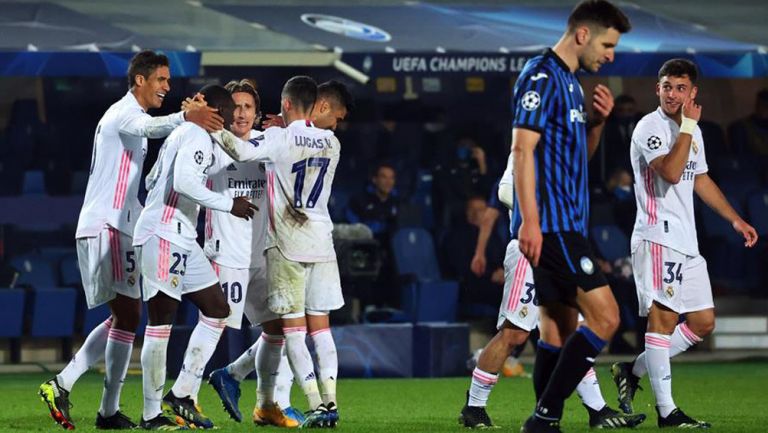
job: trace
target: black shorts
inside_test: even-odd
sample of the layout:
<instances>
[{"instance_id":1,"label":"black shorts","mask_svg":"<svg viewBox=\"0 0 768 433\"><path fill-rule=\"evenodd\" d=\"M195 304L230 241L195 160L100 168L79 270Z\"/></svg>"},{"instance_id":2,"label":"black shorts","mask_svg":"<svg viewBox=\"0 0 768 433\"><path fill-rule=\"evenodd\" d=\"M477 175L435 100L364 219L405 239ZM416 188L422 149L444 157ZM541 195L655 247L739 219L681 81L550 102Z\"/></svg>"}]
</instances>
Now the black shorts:
<instances>
[{"instance_id":1,"label":"black shorts","mask_svg":"<svg viewBox=\"0 0 768 433\"><path fill-rule=\"evenodd\" d=\"M589 242L583 235L577 232L561 232L559 233L544 233L541 254L538 266L532 269L538 297L541 303L560 302L573 305L576 295L578 286L585 292L608 284L605 276L598 265Z\"/></svg>"}]
</instances>

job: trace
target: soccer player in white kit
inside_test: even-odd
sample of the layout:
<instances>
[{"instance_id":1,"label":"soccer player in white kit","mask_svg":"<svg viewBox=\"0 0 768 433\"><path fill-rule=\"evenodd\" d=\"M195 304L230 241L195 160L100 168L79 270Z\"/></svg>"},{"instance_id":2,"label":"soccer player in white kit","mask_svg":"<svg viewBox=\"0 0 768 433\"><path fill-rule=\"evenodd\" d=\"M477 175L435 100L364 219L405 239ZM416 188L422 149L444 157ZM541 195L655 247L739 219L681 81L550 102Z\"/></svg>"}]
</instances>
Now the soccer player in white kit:
<instances>
[{"instance_id":1,"label":"soccer player in white kit","mask_svg":"<svg viewBox=\"0 0 768 433\"><path fill-rule=\"evenodd\" d=\"M95 133L90 172L83 206L79 218L76 232L78 260L88 309L109 302L111 317L91 331L83 345L67 366L56 377L41 385L39 392L55 421L67 429L75 429L69 414L69 393L77 379L104 355L106 366L105 385L95 427L102 429L121 429L136 426L119 409L120 392L127 369L141 312L138 264L132 244L133 229L142 207L138 199L140 177L147 150L147 138L163 138L186 119L210 130L220 129L223 119L208 108L193 107L188 111L160 117L152 117L145 111L160 107L170 88L170 71L167 56L144 50L132 58L128 70L129 92L109 108L99 122Z\"/></svg>"},{"instance_id":2,"label":"soccer player in white kit","mask_svg":"<svg viewBox=\"0 0 768 433\"><path fill-rule=\"evenodd\" d=\"M310 412L302 427L334 426L338 418L336 403L336 378L338 367L335 348L329 327L313 329L313 323L327 324L327 313L344 305L339 274L332 238L333 225L327 207L331 187L340 153L340 144L332 132L314 127L309 118L317 97L317 86L312 78L300 76L288 80L282 91L281 112L287 126L283 128L268 128L258 146L251 146L228 134L217 136L217 141L238 161L257 160L267 161L269 209L269 219L267 243L268 305L270 310L280 315L286 342L286 349L293 372L309 402ZM318 355L319 375L315 374L310 354L305 342L308 322ZM318 375L322 389L322 397L317 382Z\"/></svg>"},{"instance_id":3,"label":"soccer player in white kit","mask_svg":"<svg viewBox=\"0 0 768 433\"><path fill-rule=\"evenodd\" d=\"M517 346L526 342L530 333L539 324L539 310L532 270L530 264L520 251L518 240L512 239L508 244L504 260L504 291L497 321L497 333L486 345L480 355L476 367L473 371L470 388L467 392L467 399L459 417L459 422L469 428L485 428L495 426L485 410L491 392L497 381L504 362ZM646 419L644 414L625 415L609 407L603 398L595 370L591 367L575 389L588 413L590 427L606 429L635 427ZM489 236L501 211L514 208L514 179L509 167L504 173L492 198L491 203L483 217L477 244L478 250L472 264L472 271L481 275L485 272L485 248ZM539 339L537 351L557 352L561 349ZM544 389L534 386L537 401ZM514 221L510 222L510 231L514 226Z\"/></svg>"},{"instance_id":4,"label":"soccer player in white kit","mask_svg":"<svg viewBox=\"0 0 768 433\"><path fill-rule=\"evenodd\" d=\"M233 199L224 194L211 191L205 187L208 172L214 164L212 140L205 130L186 121L167 138L146 181L149 192L145 207L137 221L133 241L141 267L143 282L143 298L148 304L149 319L141 355L144 404L141 427L147 429L164 429L177 428L176 417L181 417L190 427L211 428L213 423L198 411L190 396L194 391L196 377L201 375L218 342L229 315L229 308L219 285L217 276L196 240L197 236L196 225L200 205L246 219L253 216L254 207L244 196ZM172 389L163 398L162 394L166 373L166 352L174 317L182 296L187 296L200 310L200 320L191 335L181 371ZM223 117L226 125L231 125L234 107L232 97L222 86L205 86L201 91L209 106L215 108Z\"/></svg>"},{"instance_id":5,"label":"soccer player in white kit","mask_svg":"<svg viewBox=\"0 0 768 433\"><path fill-rule=\"evenodd\" d=\"M279 318L266 308L266 282L248 289L246 300L246 315L252 323L260 323L264 326L262 336L236 360L225 367L212 372L209 381L220 397L225 409L233 419L240 422L242 418L238 405L240 392L239 383L256 368L258 375L259 400L254 410L253 418L256 423L278 425L291 428L294 424L286 422L271 403L273 399L287 416L300 423L304 421L304 415L290 405L290 392L293 376L283 349L276 375L274 376L278 350L283 348L284 339ZM318 98L311 115L312 122L317 128L335 130L337 123L346 117L352 99L344 84L334 81L330 81L318 85ZM246 93L236 91L242 87L233 82L233 96L239 108L238 97L242 97L246 103L248 98ZM244 141L253 134L235 127L232 131ZM260 239L261 253L263 253L266 233L266 224L261 229ZM272 125L283 127L282 118L272 116ZM324 316L311 316L309 320L315 322L328 318ZM248 307L260 312L252 317L248 316ZM255 165L235 163L236 167L252 167ZM321 330L329 327L324 321L325 326L315 327ZM273 352L273 356L264 356L264 352ZM228 242L225 235L221 242ZM207 244L206 253L212 248ZM257 246L254 238L254 252ZM212 232L216 232L215 223ZM269 396L269 392L274 392L273 396ZM256 292L259 296L252 296Z\"/></svg>"},{"instance_id":6,"label":"soccer player in white kit","mask_svg":"<svg viewBox=\"0 0 768 433\"><path fill-rule=\"evenodd\" d=\"M705 259L699 254L694 216L693 193L722 217L731 223L735 231L744 237L746 247L753 247L757 241L756 231L739 216L709 176L701 130L697 125L702 109L695 101L697 93L697 66L687 59L670 59L659 70L656 90L660 108L642 118L633 132L630 153L634 173L636 202L638 211L631 241L632 261L641 315L648 317L648 327L645 336L645 351L631 363L616 363L612 368L622 410L630 413L639 378L647 373L655 396L659 427L692 428L709 428L710 424L690 418L676 406L672 398L670 358L690 348L712 332L715 320L713 299ZM685 314L685 321L678 324L680 314Z\"/></svg>"}]
</instances>

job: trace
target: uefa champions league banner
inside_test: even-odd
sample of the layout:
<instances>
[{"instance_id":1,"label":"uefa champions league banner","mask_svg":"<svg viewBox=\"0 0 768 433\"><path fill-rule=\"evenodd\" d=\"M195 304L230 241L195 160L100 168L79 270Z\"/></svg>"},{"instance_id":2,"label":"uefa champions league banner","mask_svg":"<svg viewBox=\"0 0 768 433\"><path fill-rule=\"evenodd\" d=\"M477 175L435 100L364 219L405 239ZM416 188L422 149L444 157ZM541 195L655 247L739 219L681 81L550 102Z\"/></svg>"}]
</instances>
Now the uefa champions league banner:
<instances>
[{"instance_id":1,"label":"uefa champions league banner","mask_svg":"<svg viewBox=\"0 0 768 433\"><path fill-rule=\"evenodd\" d=\"M0 52L0 76L48 76L52 77L71 76L116 77L124 77L127 71L130 60L135 54L134 52ZM201 54L197 52L166 51L162 53L169 57L170 63L171 77L194 77L199 75L201 59Z\"/></svg>"},{"instance_id":2,"label":"uefa champions league banner","mask_svg":"<svg viewBox=\"0 0 768 433\"><path fill-rule=\"evenodd\" d=\"M373 78L408 75L423 76L467 75L483 76L494 75L516 75L521 71L527 61L541 52L513 53L506 54L490 53L410 54L406 53L344 54L343 61ZM738 53L708 53L690 54L668 53L630 53L618 52L614 62L603 66L598 74L602 76L640 77L655 77L661 65L671 57L684 57L695 61L700 69L702 76L709 78L747 78L768 76L768 55L756 52Z\"/></svg>"}]
</instances>

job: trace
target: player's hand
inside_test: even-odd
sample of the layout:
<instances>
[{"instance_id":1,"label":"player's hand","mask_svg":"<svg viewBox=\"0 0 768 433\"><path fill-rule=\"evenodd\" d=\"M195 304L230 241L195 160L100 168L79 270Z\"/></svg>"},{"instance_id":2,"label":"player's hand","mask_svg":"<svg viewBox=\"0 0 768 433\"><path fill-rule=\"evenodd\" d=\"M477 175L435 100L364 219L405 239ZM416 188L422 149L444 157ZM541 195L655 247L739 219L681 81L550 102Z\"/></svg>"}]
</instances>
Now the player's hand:
<instances>
[{"instance_id":1,"label":"player's hand","mask_svg":"<svg viewBox=\"0 0 768 433\"><path fill-rule=\"evenodd\" d=\"M598 84L593 91L593 114L595 122L599 124L604 122L610 114L614 106L614 99L610 90L606 85Z\"/></svg>"},{"instance_id":2,"label":"player's hand","mask_svg":"<svg viewBox=\"0 0 768 433\"><path fill-rule=\"evenodd\" d=\"M207 104L204 97L201 93L196 93L193 98L186 97L184 101L182 101L181 110L186 112L195 107L205 107Z\"/></svg>"},{"instance_id":3,"label":"player's hand","mask_svg":"<svg viewBox=\"0 0 768 433\"><path fill-rule=\"evenodd\" d=\"M733 222L733 228L740 234L744 237L745 241L745 247L751 248L755 245L758 239L758 236L755 229L750 225L740 218Z\"/></svg>"},{"instance_id":4,"label":"player's hand","mask_svg":"<svg viewBox=\"0 0 768 433\"><path fill-rule=\"evenodd\" d=\"M481 277L485 273L486 267L486 258L484 254L476 253L472 259L470 266L470 269L476 276Z\"/></svg>"},{"instance_id":5,"label":"player's hand","mask_svg":"<svg viewBox=\"0 0 768 433\"><path fill-rule=\"evenodd\" d=\"M694 99L687 99L682 107L682 113L683 117L691 119L697 122L701 119L701 115L702 109L701 105L697 104Z\"/></svg>"},{"instance_id":6,"label":"player's hand","mask_svg":"<svg viewBox=\"0 0 768 433\"><path fill-rule=\"evenodd\" d=\"M278 115L270 114L265 114L266 120L263 121L262 124L263 129L266 129L270 127L278 127L282 128L285 127L285 122L282 116Z\"/></svg>"},{"instance_id":7,"label":"player's hand","mask_svg":"<svg viewBox=\"0 0 768 433\"><path fill-rule=\"evenodd\" d=\"M522 254L523 254L533 267L538 266L543 240L543 238L540 226L538 222L523 222L518 232L519 248Z\"/></svg>"},{"instance_id":8,"label":"player's hand","mask_svg":"<svg viewBox=\"0 0 768 433\"><path fill-rule=\"evenodd\" d=\"M233 200L233 206L230 212L234 216L248 220L253 217L255 212L259 210L257 206L251 203L246 197L241 196L237 197Z\"/></svg>"},{"instance_id":9,"label":"player's hand","mask_svg":"<svg viewBox=\"0 0 768 433\"><path fill-rule=\"evenodd\" d=\"M201 107L197 106L192 107L191 109L185 112L185 116L186 120L194 123L203 128L208 132L212 132L222 130L224 127L224 119L217 113L218 109L206 106Z\"/></svg>"},{"instance_id":10,"label":"player's hand","mask_svg":"<svg viewBox=\"0 0 768 433\"><path fill-rule=\"evenodd\" d=\"M491 281L496 284L501 285L503 285L505 281L504 274L504 270L501 266L492 273L491 277Z\"/></svg>"}]
</instances>

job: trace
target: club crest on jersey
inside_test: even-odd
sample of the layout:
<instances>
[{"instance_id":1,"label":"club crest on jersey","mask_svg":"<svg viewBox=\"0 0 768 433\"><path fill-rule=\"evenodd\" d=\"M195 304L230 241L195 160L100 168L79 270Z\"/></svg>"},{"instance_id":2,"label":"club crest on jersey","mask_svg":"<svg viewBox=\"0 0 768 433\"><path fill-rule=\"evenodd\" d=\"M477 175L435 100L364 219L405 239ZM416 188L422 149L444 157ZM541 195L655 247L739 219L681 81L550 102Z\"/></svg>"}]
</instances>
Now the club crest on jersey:
<instances>
[{"instance_id":1,"label":"club crest on jersey","mask_svg":"<svg viewBox=\"0 0 768 433\"><path fill-rule=\"evenodd\" d=\"M697 142L694 140L692 140L691 145L695 155L696 153L697 155L699 148Z\"/></svg>"},{"instance_id":2,"label":"club crest on jersey","mask_svg":"<svg viewBox=\"0 0 768 433\"><path fill-rule=\"evenodd\" d=\"M528 314L528 307L526 306L522 306L524 307L520 310L519 315L521 318L525 318Z\"/></svg>"},{"instance_id":3,"label":"club crest on jersey","mask_svg":"<svg viewBox=\"0 0 768 433\"><path fill-rule=\"evenodd\" d=\"M521 101L522 108L527 111L532 111L538 108L541 102L541 98L538 92L532 90L525 93L522 98Z\"/></svg>"},{"instance_id":4,"label":"club crest on jersey","mask_svg":"<svg viewBox=\"0 0 768 433\"><path fill-rule=\"evenodd\" d=\"M174 276L173 276L170 281L171 285L173 288L177 288L179 284L179 280L178 277Z\"/></svg>"},{"instance_id":5,"label":"club crest on jersey","mask_svg":"<svg viewBox=\"0 0 768 433\"><path fill-rule=\"evenodd\" d=\"M648 146L651 150L655 150L660 148L662 144L662 140L658 136L652 135L654 136L649 137L647 141Z\"/></svg>"},{"instance_id":6,"label":"club crest on jersey","mask_svg":"<svg viewBox=\"0 0 768 433\"><path fill-rule=\"evenodd\" d=\"M133 275L130 275L127 280L128 285L132 287L135 285L135 279Z\"/></svg>"},{"instance_id":7,"label":"club crest on jersey","mask_svg":"<svg viewBox=\"0 0 768 433\"><path fill-rule=\"evenodd\" d=\"M667 286L666 291L667 296L670 298L672 298L673 297L675 293L673 288L670 284L670 286Z\"/></svg>"},{"instance_id":8,"label":"club crest on jersey","mask_svg":"<svg viewBox=\"0 0 768 433\"><path fill-rule=\"evenodd\" d=\"M204 157L204 156L202 151L199 150L195 152L194 157L195 162L199 165L202 164Z\"/></svg>"},{"instance_id":9,"label":"club crest on jersey","mask_svg":"<svg viewBox=\"0 0 768 433\"><path fill-rule=\"evenodd\" d=\"M584 273L588 275L592 275L594 271L594 264L588 257L584 256L580 258L580 266Z\"/></svg>"}]
</instances>

